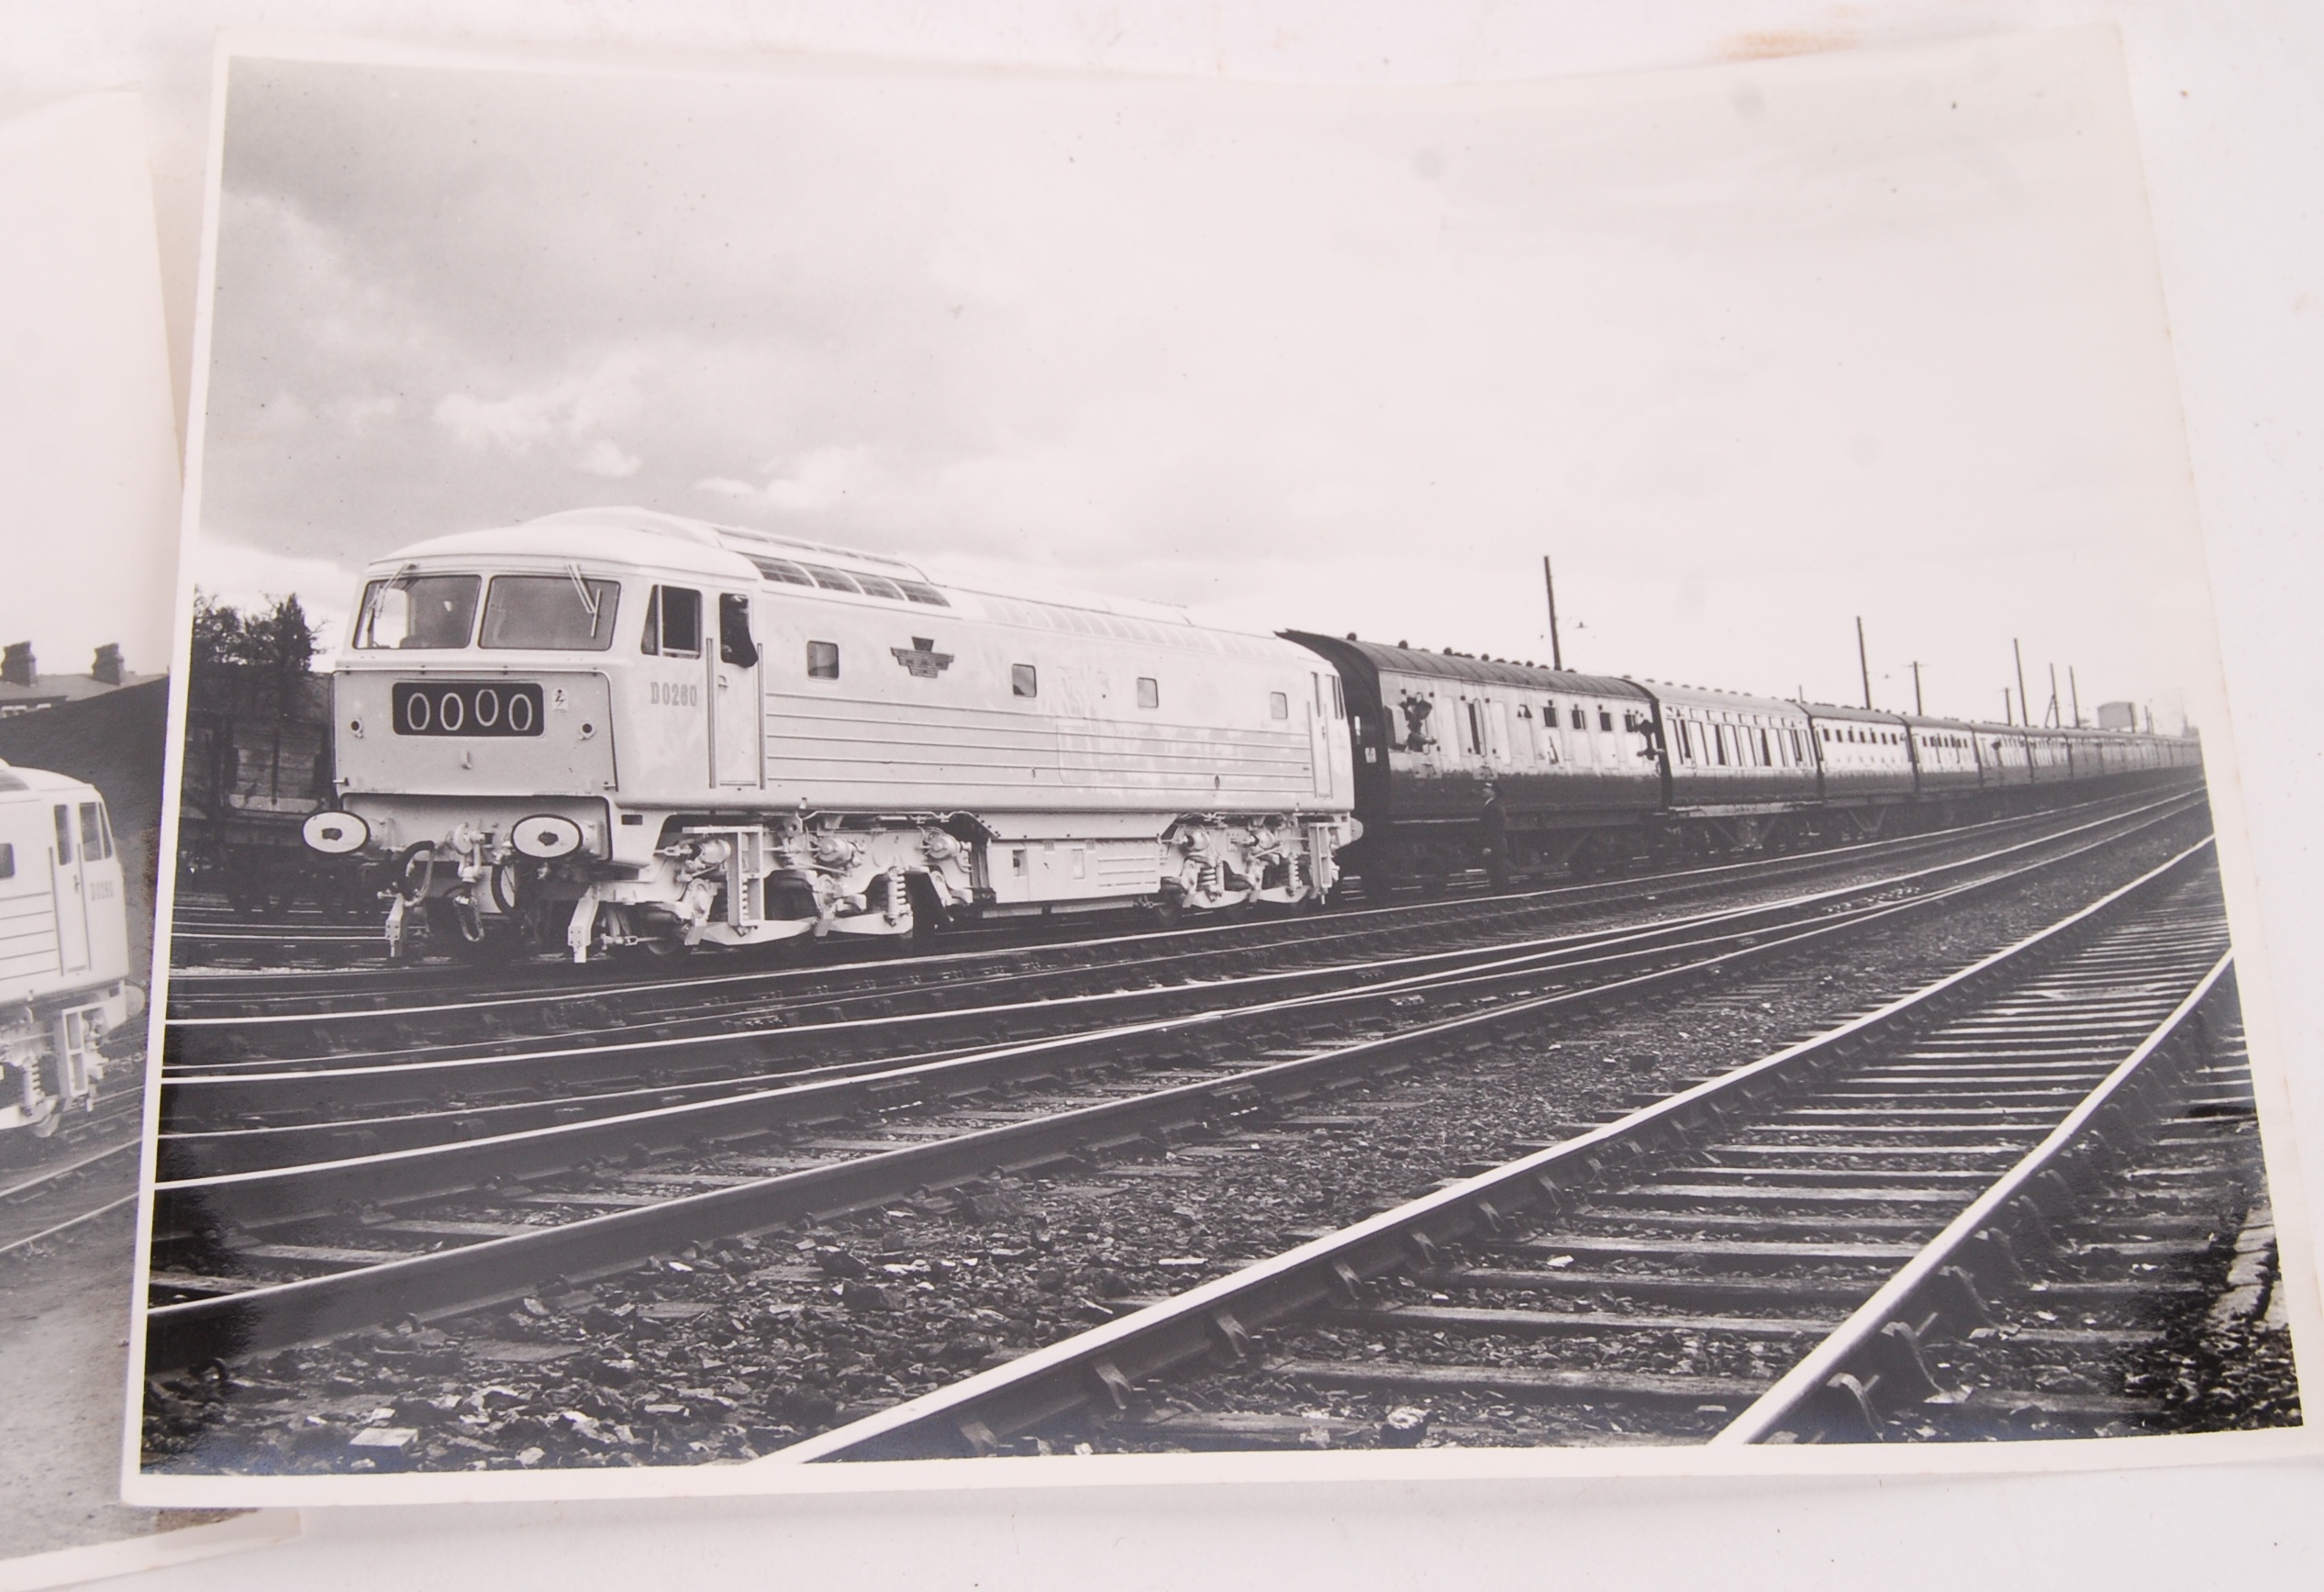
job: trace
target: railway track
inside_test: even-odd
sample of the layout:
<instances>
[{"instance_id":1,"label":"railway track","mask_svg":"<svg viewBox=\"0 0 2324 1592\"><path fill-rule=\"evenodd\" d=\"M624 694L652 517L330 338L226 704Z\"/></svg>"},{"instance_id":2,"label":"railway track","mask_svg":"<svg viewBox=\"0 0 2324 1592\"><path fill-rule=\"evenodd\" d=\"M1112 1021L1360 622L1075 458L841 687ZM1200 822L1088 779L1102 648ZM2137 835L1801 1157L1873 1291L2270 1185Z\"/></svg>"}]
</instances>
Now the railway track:
<instances>
[{"instance_id":1,"label":"railway track","mask_svg":"<svg viewBox=\"0 0 2324 1592\"><path fill-rule=\"evenodd\" d=\"M41 1155L0 1171L0 1257L26 1253L39 1244L134 1203L138 1190L139 1095L125 1090L100 1100L96 1110L81 1116L42 1146Z\"/></svg>"},{"instance_id":2,"label":"railway track","mask_svg":"<svg viewBox=\"0 0 2324 1592\"><path fill-rule=\"evenodd\" d=\"M2174 1412L2123 1367L2163 1348L2173 1312L2210 1303L2223 1233L2231 1239L2260 1176L2222 909L2201 846L2018 944L1807 1041L991 1370L785 1448L781 1462L1223 1447L1949 1440L2170 1429Z\"/></svg>"},{"instance_id":3,"label":"railway track","mask_svg":"<svg viewBox=\"0 0 2324 1592\"><path fill-rule=\"evenodd\" d=\"M1659 967L1612 958L1573 988L1518 994L1449 1017L1440 1008L1394 1034L1306 1035L1284 1054L1157 1055L1151 1032L1106 1035L1116 1052L1072 1056L1073 1040L997 1047L989 1052L765 1091L750 1100L661 1108L659 1154L640 1117L473 1140L420 1152L358 1156L284 1169L173 1180L158 1188L150 1352L157 1367L310 1341L400 1318L448 1316L540 1286L540 1278L604 1275L651 1254L903 1198L927 1200L1020 1172L1144 1150L1271 1105L1280 1108L1560 1014L1659 996L1811 949L1830 952L1850 935L1959 898L1935 890L1839 914L1818 910L1777 933L1762 923L1720 943L1650 947ZM1397 993L1365 990L1361 996L1394 1009ZM2012 876L2006 870L1971 887L1986 889Z\"/></svg>"},{"instance_id":4,"label":"railway track","mask_svg":"<svg viewBox=\"0 0 2324 1592\"><path fill-rule=\"evenodd\" d=\"M1159 945L1140 954L1018 970L991 963L949 968L933 982L802 998L796 986L746 978L751 992L716 999L697 987L636 991L642 1000L525 1003L532 1020L519 1031L495 1008L453 1014L461 1036L435 1041L416 1036L402 1013L345 1013L310 1022L284 1014L174 1020L165 1055L164 1143L232 1155L234 1144L335 1144L384 1148L571 1117L583 1090L595 1090L597 1112L736 1093L773 1075L866 1066L908 1053L928 1061L956 1055L1000 1034L1019 1041L1087 1029L1101 1011L1115 1027L1404 981L1439 982L1489 964L1540 970L1624 946L1633 951L1833 909L1865 889L1918 889L1990 860L2150 821L2183 807L2166 803L1921 869L1860 875L1860 885L1683 916L1662 905L1656 921L1608 930L1526 934L1532 922L1463 925L1437 949L1413 952L1391 926L1331 924L1264 951ZM257 1028L272 1053L253 1053L246 1037Z\"/></svg>"},{"instance_id":5,"label":"railway track","mask_svg":"<svg viewBox=\"0 0 2324 1592\"><path fill-rule=\"evenodd\" d=\"M338 955L353 935L367 946L377 930L332 925L317 918L284 926L297 942L326 945L334 951L328 967L303 972L263 966L242 972L181 964L172 974L170 1001L174 1034L231 1026L241 1031L295 1027L307 1016L350 1023L389 1019L417 1028L459 1024L466 1014L493 1011L506 1020L582 996L620 999L660 993L673 1003L784 988L800 998L862 989L942 984L982 966L1032 958L1090 964L1141 957L1159 946L1210 947L1225 956L1317 934L1320 924L1352 918L1382 933L1519 926L1594 911L1619 913L1646 899L1669 904L1736 889L1887 863L1992 837L2025 833L2188 797L2183 790L2079 803L1982 823L1809 852L1762 856L1648 875L1628 875L1496 894L1463 888L1445 896L1384 903L1336 899L1330 911L1219 919L1177 928L1137 927L1092 938L1071 928L1092 919L1024 920L947 931L935 952L899 960L891 947L788 942L778 960L754 953L706 958L710 968L659 962L648 976L546 959L484 974L461 966L405 967L352 963ZM261 952L284 931L182 907L178 931L191 942L239 946Z\"/></svg>"}]
</instances>

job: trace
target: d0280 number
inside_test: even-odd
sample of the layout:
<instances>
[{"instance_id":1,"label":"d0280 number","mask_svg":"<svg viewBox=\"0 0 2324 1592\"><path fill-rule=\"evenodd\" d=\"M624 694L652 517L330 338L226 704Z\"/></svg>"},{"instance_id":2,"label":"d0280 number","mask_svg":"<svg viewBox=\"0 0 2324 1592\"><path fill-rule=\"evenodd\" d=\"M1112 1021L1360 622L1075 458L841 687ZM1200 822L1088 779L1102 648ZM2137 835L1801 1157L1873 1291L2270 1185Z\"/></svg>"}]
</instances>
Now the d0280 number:
<instances>
[{"instance_id":1,"label":"d0280 number","mask_svg":"<svg viewBox=\"0 0 2324 1592\"><path fill-rule=\"evenodd\" d=\"M395 731L400 735L480 737L522 737L541 735L543 716L541 687L530 683L408 682L394 685L391 695Z\"/></svg>"}]
</instances>

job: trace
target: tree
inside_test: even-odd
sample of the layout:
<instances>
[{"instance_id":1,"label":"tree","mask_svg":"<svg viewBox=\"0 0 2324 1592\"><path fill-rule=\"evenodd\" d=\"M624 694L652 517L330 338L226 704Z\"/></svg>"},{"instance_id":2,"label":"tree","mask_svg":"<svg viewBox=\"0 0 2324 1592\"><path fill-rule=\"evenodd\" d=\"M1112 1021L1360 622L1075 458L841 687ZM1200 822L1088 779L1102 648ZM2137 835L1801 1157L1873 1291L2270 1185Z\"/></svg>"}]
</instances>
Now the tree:
<instances>
[{"instance_id":1,"label":"tree","mask_svg":"<svg viewBox=\"0 0 2324 1592\"><path fill-rule=\"evenodd\" d=\"M316 649L314 633L295 593L281 598L269 610L246 615L231 605L222 603L196 588L192 639L192 660L195 664L223 663L274 670L287 674L309 672Z\"/></svg>"}]
</instances>

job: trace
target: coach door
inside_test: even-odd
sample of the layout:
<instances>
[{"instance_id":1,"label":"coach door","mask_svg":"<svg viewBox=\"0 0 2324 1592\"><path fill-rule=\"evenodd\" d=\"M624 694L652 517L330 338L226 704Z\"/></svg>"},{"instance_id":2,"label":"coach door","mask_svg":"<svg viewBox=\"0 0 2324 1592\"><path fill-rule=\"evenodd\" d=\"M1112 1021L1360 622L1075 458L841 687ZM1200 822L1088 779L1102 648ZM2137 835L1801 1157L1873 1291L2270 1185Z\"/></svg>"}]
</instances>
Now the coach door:
<instances>
[{"instance_id":1,"label":"coach door","mask_svg":"<svg viewBox=\"0 0 2324 1592\"><path fill-rule=\"evenodd\" d=\"M761 653L751 621L751 601L746 594L724 593L717 596L717 640L713 666L712 738L715 783L720 786L758 788L763 782L763 761L761 740L763 718L759 667Z\"/></svg>"},{"instance_id":2,"label":"coach door","mask_svg":"<svg viewBox=\"0 0 2324 1592\"><path fill-rule=\"evenodd\" d=\"M57 913L57 933L61 971L67 974L87 971L91 961L84 862L76 844L72 807L59 804L53 807L54 838L52 885Z\"/></svg>"}]
</instances>

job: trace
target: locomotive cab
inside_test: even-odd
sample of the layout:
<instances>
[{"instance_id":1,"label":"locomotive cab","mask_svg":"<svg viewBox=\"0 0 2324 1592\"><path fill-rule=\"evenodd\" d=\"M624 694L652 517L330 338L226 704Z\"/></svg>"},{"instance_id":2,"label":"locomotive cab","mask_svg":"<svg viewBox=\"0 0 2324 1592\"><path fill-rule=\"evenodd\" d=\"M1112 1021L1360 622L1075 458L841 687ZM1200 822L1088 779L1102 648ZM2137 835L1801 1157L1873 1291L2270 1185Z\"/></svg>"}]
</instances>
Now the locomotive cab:
<instances>
[{"instance_id":1,"label":"locomotive cab","mask_svg":"<svg viewBox=\"0 0 2324 1592\"><path fill-rule=\"evenodd\" d=\"M553 930L543 914L601 882L633 881L662 870L664 811L690 810L707 818L728 797L757 793L762 780L752 600L759 575L743 559L681 538L622 536L600 526L536 524L506 531L450 537L421 544L368 571L347 642L334 663L338 807L307 820L306 843L328 853L361 852L386 866L392 943L414 909L472 949L496 934Z\"/></svg>"}]
</instances>

